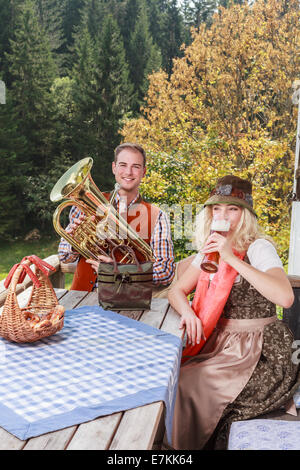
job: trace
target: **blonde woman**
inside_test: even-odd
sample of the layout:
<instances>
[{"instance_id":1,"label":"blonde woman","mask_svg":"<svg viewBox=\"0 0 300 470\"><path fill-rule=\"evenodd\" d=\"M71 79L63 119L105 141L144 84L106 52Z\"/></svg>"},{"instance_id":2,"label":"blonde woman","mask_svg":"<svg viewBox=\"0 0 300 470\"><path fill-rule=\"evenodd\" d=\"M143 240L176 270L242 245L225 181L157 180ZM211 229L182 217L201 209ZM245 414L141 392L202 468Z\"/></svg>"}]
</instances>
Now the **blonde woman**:
<instances>
[{"instance_id":1,"label":"blonde woman","mask_svg":"<svg viewBox=\"0 0 300 470\"><path fill-rule=\"evenodd\" d=\"M292 363L292 334L283 322L278 320L276 314L276 304L286 308L291 306L294 299L293 292L273 243L260 230L253 207L251 182L229 174L219 180L210 198L206 201L196 236L201 249L191 265L170 291L168 300L181 316L181 327L186 329L187 345L184 351L174 416L172 447L176 449L202 449L213 435L215 448L226 448L227 434L232 421L252 418L283 406L292 407L292 397L298 385L298 366ZM200 266L203 255L217 251L221 257L217 274L210 275L202 271ZM212 218L223 219L230 223L230 228L227 236L209 232ZM207 325L213 317L218 321L212 333ZM186 297L196 288L192 307Z\"/></svg>"}]
</instances>

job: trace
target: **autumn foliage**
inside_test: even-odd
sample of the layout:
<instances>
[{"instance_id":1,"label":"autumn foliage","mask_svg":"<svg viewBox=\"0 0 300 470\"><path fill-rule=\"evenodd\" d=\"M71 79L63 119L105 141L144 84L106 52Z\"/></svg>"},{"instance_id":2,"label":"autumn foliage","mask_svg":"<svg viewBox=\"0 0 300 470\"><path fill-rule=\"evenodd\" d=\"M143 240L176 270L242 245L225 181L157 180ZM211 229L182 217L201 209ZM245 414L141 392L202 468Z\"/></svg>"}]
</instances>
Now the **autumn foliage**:
<instances>
[{"instance_id":1,"label":"autumn foliage","mask_svg":"<svg viewBox=\"0 0 300 470\"><path fill-rule=\"evenodd\" d=\"M221 8L215 15L210 29L204 25L193 31L193 41L188 47L184 47L184 57L175 60L173 72L169 78L162 70L150 76L150 86L141 118L127 121L123 131L124 140L141 142L149 154L148 173L143 186L145 195L157 203L201 203L205 201L217 178L230 172L253 181L255 207L261 223L276 240L281 255L285 261L288 255L291 200L293 183L295 144L297 121L297 108L292 103L292 85L295 79L300 78L299 61L300 40L298 0L258 0L252 5L234 5L228 9Z\"/></svg>"}]
</instances>

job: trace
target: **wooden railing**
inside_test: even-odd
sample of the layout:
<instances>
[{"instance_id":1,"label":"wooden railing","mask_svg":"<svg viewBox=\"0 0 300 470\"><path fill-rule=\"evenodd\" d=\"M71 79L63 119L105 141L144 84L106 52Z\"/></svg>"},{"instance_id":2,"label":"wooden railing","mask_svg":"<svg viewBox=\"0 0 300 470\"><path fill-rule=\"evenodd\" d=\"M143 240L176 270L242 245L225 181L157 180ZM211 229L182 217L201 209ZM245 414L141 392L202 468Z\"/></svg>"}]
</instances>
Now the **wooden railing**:
<instances>
[{"instance_id":1,"label":"wooden railing","mask_svg":"<svg viewBox=\"0 0 300 470\"><path fill-rule=\"evenodd\" d=\"M54 254L44 259L46 262L55 268L55 271L50 271L49 275L52 284L54 288L65 288L65 273L74 273L76 268L76 263L72 263L66 264L60 262L58 255ZM28 275L27 275L22 283L17 285L16 290L17 295L32 285L32 282ZM7 294L7 290L4 286L4 280L0 282L0 307L4 304ZM36 269L33 265L32 270Z\"/></svg>"},{"instance_id":2,"label":"wooden railing","mask_svg":"<svg viewBox=\"0 0 300 470\"><path fill-rule=\"evenodd\" d=\"M300 276L290 275L288 277L293 288L300 288Z\"/></svg>"}]
</instances>

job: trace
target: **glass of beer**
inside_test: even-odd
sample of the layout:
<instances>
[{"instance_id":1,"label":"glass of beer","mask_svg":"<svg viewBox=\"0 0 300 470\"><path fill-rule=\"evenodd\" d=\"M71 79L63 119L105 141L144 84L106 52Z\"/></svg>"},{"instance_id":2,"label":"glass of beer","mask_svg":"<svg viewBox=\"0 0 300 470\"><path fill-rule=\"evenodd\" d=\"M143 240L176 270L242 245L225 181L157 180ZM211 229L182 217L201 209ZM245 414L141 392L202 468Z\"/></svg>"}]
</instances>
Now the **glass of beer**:
<instances>
[{"instance_id":1,"label":"glass of beer","mask_svg":"<svg viewBox=\"0 0 300 470\"><path fill-rule=\"evenodd\" d=\"M215 273L218 271L219 259L220 257L219 252L214 252L212 253L205 254L201 264L201 269L206 272L211 273ZM210 233L211 234L216 232L226 237L230 228L230 222L223 219L213 219L211 224Z\"/></svg>"}]
</instances>

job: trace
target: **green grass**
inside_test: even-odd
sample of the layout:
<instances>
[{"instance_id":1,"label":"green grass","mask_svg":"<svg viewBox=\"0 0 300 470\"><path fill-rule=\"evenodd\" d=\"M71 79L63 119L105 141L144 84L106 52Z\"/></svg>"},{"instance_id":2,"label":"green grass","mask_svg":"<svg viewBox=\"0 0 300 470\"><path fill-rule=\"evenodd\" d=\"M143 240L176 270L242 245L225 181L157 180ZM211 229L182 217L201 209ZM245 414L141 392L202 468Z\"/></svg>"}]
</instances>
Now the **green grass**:
<instances>
[{"instance_id":1,"label":"green grass","mask_svg":"<svg viewBox=\"0 0 300 470\"><path fill-rule=\"evenodd\" d=\"M29 241L19 240L11 242L0 242L0 281L6 278L6 277L13 265L21 261L23 257L34 254L43 259L49 256L57 253L59 238L44 237L39 240ZM69 288L72 282L73 274L65 274L65 280L66 288Z\"/></svg>"}]
</instances>

